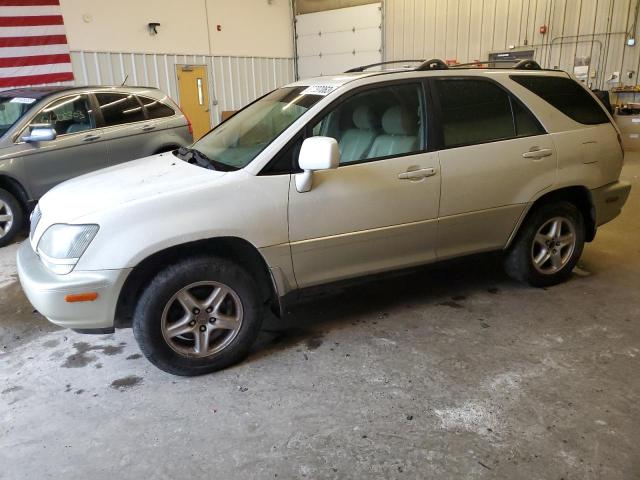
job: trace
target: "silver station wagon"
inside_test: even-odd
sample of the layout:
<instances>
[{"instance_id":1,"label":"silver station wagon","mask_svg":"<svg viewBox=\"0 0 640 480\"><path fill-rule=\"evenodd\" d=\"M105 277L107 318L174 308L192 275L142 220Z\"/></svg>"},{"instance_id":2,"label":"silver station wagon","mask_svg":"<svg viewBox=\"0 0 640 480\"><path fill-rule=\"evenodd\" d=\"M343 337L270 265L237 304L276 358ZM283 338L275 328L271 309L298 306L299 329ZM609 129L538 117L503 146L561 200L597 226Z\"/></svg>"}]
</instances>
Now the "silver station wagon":
<instances>
[{"instance_id":1,"label":"silver station wagon","mask_svg":"<svg viewBox=\"0 0 640 480\"><path fill-rule=\"evenodd\" d=\"M30 211L40 197L57 184L76 176L112 165L153 154L172 150L191 143L193 139L190 123L175 103L160 90L146 87L41 87L8 90L0 92L0 247L8 244L21 229L26 212Z\"/></svg>"}]
</instances>

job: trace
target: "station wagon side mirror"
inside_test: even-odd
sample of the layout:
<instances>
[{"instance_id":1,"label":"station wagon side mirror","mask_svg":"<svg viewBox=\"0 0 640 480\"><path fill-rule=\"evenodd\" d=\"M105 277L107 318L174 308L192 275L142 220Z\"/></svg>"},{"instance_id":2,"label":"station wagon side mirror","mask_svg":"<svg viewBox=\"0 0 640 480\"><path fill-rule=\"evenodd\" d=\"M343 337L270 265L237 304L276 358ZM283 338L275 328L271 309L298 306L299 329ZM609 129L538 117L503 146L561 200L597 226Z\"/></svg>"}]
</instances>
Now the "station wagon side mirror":
<instances>
[{"instance_id":1,"label":"station wagon side mirror","mask_svg":"<svg viewBox=\"0 0 640 480\"><path fill-rule=\"evenodd\" d=\"M313 183L313 172L321 170L336 169L340 162L340 154L337 141L333 138L320 136L316 136L305 139L301 147L299 157L299 167L304 171L295 175L296 190L301 193L310 191Z\"/></svg>"},{"instance_id":2,"label":"station wagon side mirror","mask_svg":"<svg viewBox=\"0 0 640 480\"><path fill-rule=\"evenodd\" d=\"M33 142L50 141L55 139L57 135L55 129L48 125L35 125L31 127L29 135L22 136L21 140L29 143Z\"/></svg>"}]
</instances>

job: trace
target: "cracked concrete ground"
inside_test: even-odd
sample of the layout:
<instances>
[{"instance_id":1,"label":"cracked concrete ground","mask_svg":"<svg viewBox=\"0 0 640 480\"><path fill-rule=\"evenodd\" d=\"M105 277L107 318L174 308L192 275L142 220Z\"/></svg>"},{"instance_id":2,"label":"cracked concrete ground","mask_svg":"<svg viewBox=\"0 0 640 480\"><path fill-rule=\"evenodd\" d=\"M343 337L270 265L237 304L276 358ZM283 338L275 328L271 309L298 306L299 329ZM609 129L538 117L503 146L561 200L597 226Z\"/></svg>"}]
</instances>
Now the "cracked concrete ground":
<instances>
[{"instance_id":1,"label":"cracked concrete ground","mask_svg":"<svg viewBox=\"0 0 640 480\"><path fill-rule=\"evenodd\" d=\"M623 215L599 231L596 241L587 245L579 268L568 283L548 289L527 288L505 278L494 255L471 258L331 293L296 306L285 321L269 320L249 360L224 372L196 378L176 378L154 368L142 358L129 329L100 337L77 334L51 326L30 307L15 280L14 245L0 251L0 479L278 478L541 479L640 479L640 263L640 155L628 158L623 175L635 185Z\"/></svg>"}]
</instances>

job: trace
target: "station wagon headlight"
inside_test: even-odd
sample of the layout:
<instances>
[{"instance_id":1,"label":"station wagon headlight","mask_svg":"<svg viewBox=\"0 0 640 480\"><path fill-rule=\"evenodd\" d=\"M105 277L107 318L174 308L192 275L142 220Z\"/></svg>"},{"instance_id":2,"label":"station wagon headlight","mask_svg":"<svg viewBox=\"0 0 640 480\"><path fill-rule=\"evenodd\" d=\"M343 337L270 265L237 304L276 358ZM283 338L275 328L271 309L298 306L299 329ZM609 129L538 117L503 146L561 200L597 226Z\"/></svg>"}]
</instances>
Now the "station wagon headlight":
<instances>
[{"instance_id":1,"label":"station wagon headlight","mask_svg":"<svg viewBox=\"0 0 640 480\"><path fill-rule=\"evenodd\" d=\"M99 230L99 225L82 225L54 224L47 229L39 241L37 249L41 259L46 266L55 273L61 275L70 273Z\"/></svg>"}]
</instances>

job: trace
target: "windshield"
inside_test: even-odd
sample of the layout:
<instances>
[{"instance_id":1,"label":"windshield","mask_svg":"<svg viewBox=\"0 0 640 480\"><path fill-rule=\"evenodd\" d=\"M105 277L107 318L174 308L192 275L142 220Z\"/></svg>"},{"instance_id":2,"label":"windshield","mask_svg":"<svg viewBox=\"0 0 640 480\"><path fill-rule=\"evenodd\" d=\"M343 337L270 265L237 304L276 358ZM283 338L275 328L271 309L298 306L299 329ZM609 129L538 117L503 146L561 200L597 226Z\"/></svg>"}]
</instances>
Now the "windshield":
<instances>
[{"instance_id":1,"label":"windshield","mask_svg":"<svg viewBox=\"0 0 640 480\"><path fill-rule=\"evenodd\" d=\"M288 87L275 90L234 115L194 144L193 149L198 151L213 162L226 166L230 169L240 169L247 165L269 144L297 119L322 98L322 96L313 94L305 94L306 87Z\"/></svg>"},{"instance_id":2,"label":"windshield","mask_svg":"<svg viewBox=\"0 0 640 480\"><path fill-rule=\"evenodd\" d=\"M36 101L38 99L26 97L8 97L0 96L0 136L2 136L27 112Z\"/></svg>"}]
</instances>

